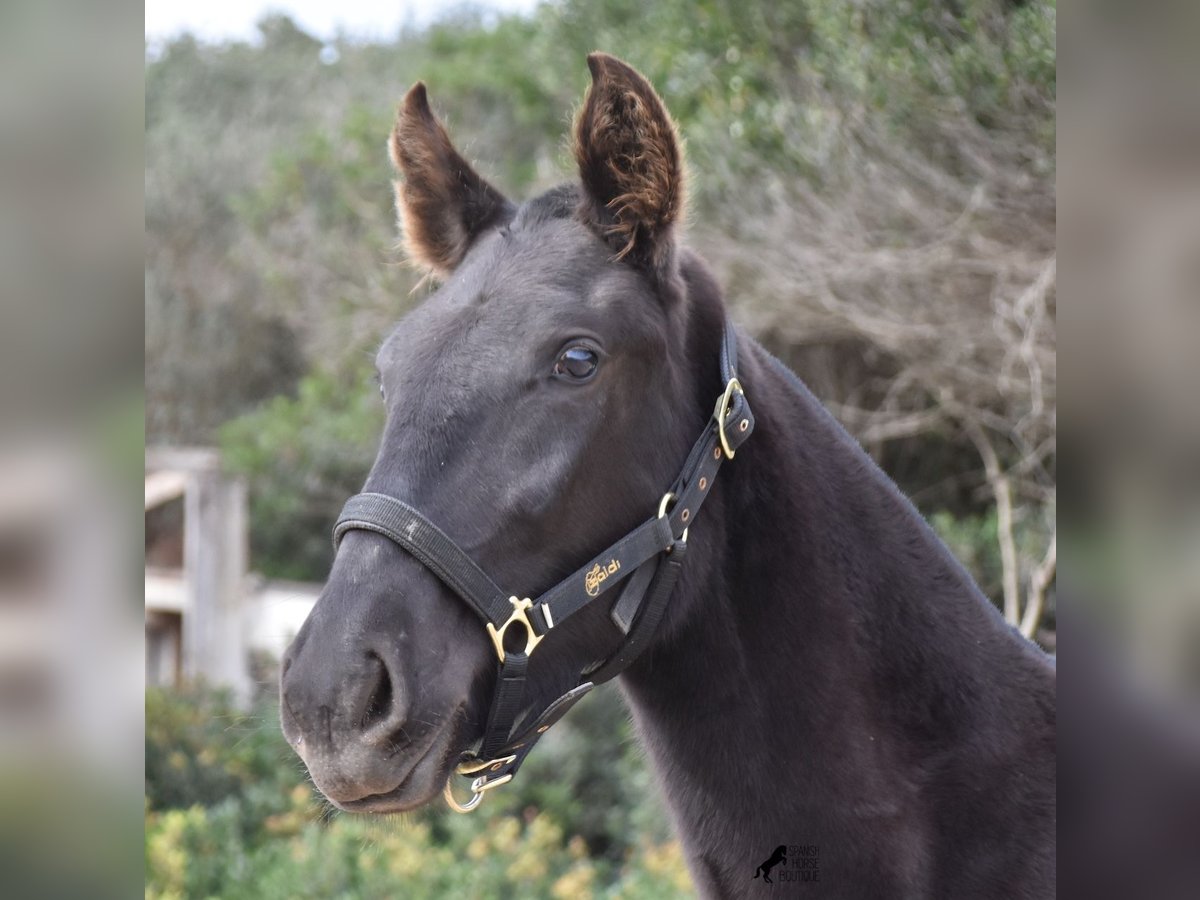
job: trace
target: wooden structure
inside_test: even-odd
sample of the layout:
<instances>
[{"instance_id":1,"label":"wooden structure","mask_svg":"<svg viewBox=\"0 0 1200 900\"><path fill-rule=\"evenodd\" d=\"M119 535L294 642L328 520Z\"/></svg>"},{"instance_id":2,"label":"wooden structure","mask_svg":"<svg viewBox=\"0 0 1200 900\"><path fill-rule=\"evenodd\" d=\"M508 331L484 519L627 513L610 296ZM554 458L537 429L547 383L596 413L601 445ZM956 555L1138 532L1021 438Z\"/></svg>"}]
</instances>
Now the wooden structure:
<instances>
[{"instance_id":1,"label":"wooden structure","mask_svg":"<svg viewBox=\"0 0 1200 900\"><path fill-rule=\"evenodd\" d=\"M175 685L197 679L231 688L238 700L247 701L252 690L242 624L247 570L247 508L245 482L222 471L218 452L212 449L148 448L146 455L145 501L146 523L146 684Z\"/></svg>"}]
</instances>

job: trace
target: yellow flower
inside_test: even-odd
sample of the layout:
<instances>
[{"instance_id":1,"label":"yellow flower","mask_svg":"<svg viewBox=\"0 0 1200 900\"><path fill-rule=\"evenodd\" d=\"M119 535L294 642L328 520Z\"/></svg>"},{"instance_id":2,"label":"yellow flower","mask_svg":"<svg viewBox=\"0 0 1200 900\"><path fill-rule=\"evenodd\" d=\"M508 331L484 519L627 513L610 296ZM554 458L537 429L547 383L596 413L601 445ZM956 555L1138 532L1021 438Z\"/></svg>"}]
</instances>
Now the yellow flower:
<instances>
[{"instance_id":1,"label":"yellow flower","mask_svg":"<svg viewBox=\"0 0 1200 900\"><path fill-rule=\"evenodd\" d=\"M151 820L152 833L148 836L147 845L148 865L151 878L158 888L160 897L181 896L185 882L189 859L185 846L185 837L190 828L203 828L206 820L205 810L197 805L185 810L168 810Z\"/></svg>"},{"instance_id":2,"label":"yellow flower","mask_svg":"<svg viewBox=\"0 0 1200 900\"><path fill-rule=\"evenodd\" d=\"M502 854L508 854L513 851L520 837L520 824L515 818L507 817L494 824L492 838L495 851Z\"/></svg>"},{"instance_id":3,"label":"yellow flower","mask_svg":"<svg viewBox=\"0 0 1200 900\"><path fill-rule=\"evenodd\" d=\"M588 850L585 840L579 835L575 835L569 840L567 850L572 859L579 860L583 859L587 856Z\"/></svg>"},{"instance_id":4,"label":"yellow flower","mask_svg":"<svg viewBox=\"0 0 1200 900\"><path fill-rule=\"evenodd\" d=\"M585 862L574 866L555 881L551 891L552 896L558 900L590 900L594 896L593 885L595 874L594 868L590 862Z\"/></svg>"},{"instance_id":5,"label":"yellow flower","mask_svg":"<svg viewBox=\"0 0 1200 900\"><path fill-rule=\"evenodd\" d=\"M488 843L484 834L479 834L470 841L467 848L467 855L471 860L478 861L486 858L489 854L489 850Z\"/></svg>"},{"instance_id":6,"label":"yellow flower","mask_svg":"<svg viewBox=\"0 0 1200 900\"><path fill-rule=\"evenodd\" d=\"M526 844L513 858L506 870L506 877L513 882L531 881L535 882L545 878L548 873L548 866L545 856Z\"/></svg>"},{"instance_id":7,"label":"yellow flower","mask_svg":"<svg viewBox=\"0 0 1200 900\"><path fill-rule=\"evenodd\" d=\"M547 816L539 813L530 822L526 837L527 842L533 849L546 852L556 849L561 845L563 836L561 828L551 819Z\"/></svg>"}]
</instances>

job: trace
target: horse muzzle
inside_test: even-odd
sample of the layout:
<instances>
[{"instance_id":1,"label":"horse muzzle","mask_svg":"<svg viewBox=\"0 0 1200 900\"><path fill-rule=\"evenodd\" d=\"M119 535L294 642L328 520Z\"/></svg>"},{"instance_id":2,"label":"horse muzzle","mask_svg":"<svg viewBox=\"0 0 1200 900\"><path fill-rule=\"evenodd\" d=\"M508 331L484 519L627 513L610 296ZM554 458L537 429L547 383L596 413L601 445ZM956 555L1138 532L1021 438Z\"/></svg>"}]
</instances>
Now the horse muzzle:
<instances>
[{"instance_id":1,"label":"horse muzzle","mask_svg":"<svg viewBox=\"0 0 1200 900\"><path fill-rule=\"evenodd\" d=\"M280 687L282 728L286 738L304 762L317 788L334 804L346 810L383 812L414 808L437 796L465 743L466 710L472 685L489 664L488 647L472 630L447 627L446 618L466 618L458 604L419 566L378 536L358 532L343 544L324 592L283 659Z\"/></svg>"}]
</instances>

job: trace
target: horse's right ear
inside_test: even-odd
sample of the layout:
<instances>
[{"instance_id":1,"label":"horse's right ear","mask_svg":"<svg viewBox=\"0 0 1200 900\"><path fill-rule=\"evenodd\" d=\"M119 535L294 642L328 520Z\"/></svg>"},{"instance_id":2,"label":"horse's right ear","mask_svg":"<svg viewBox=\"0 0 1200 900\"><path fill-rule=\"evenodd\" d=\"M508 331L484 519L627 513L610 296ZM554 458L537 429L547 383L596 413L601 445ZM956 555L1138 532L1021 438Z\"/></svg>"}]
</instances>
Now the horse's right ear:
<instances>
[{"instance_id":1,"label":"horse's right ear","mask_svg":"<svg viewBox=\"0 0 1200 900\"><path fill-rule=\"evenodd\" d=\"M445 130L430 108L424 83L417 82L408 92L401 103L389 142L389 155L403 178L395 182L396 207L409 257L438 276L445 276L460 263L474 239L487 229L503 223L513 214L513 207L505 197L478 175L454 148Z\"/></svg>"}]
</instances>

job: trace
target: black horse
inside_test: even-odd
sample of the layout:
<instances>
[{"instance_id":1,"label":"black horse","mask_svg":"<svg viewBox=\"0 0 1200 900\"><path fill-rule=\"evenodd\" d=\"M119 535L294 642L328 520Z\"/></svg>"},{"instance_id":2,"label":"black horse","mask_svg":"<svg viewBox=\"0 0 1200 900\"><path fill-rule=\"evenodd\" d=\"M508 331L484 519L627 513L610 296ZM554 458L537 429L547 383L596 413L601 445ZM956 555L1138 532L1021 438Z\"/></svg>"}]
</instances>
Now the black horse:
<instances>
[{"instance_id":1,"label":"black horse","mask_svg":"<svg viewBox=\"0 0 1200 900\"><path fill-rule=\"evenodd\" d=\"M752 439L724 466L691 530L690 549L660 626L620 682L667 799L697 886L706 897L743 897L759 884L746 877L766 847L801 842L820 846L820 890L825 897L1050 897L1055 893L1055 671L1043 653L1008 626L908 501L800 382L746 335L738 334L738 376L758 421ZM580 180L520 205L511 203L456 153L418 83L403 100L389 148L401 175L396 196L411 257L441 280L441 286L385 340L377 358L388 422L365 490L403 499L433 521L499 583L534 597L651 515L724 388L717 366L725 320L721 291L702 261L679 243L685 189L680 143L666 109L644 77L611 56L591 55L592 86L576 121L574 140ZM413 809L436 798L460 757L483 733L496 677L496 649L470 610L421 562L379 534L359 529L345 534L323 594L283 662L283 729L326 797L345 810L379 812ZM526 701L537 710L576 683L580 658L602 659L622 640L605 594L545 640L529 668Z\"/></svg>"}]
</instances>

